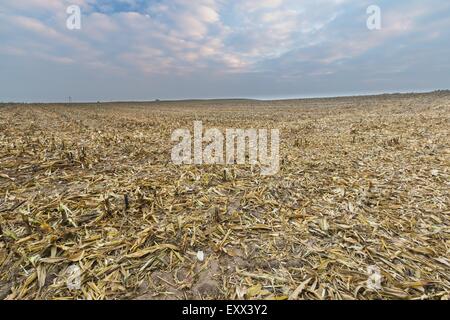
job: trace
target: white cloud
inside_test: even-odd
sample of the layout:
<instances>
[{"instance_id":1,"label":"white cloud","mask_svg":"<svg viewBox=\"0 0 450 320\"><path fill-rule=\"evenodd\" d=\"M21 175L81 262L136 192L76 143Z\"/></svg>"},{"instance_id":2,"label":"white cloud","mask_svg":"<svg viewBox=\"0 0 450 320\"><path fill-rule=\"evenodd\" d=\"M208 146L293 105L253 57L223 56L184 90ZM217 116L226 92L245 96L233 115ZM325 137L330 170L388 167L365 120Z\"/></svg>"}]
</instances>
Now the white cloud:
<instances>
[{"instance_id":1,"label":"white cloud","mask_svg":"<svg viewBox=\"0 0 450 320\"><path fill-rule=\"evenodd\" d=\"M317 48L321 50L315 58L310 52L296 55L297 59L312 59L325 65L360 55L372 48L380 46L389 39L409 33L416 28L417 20L425 13L423 6L406 6L404 10L393 13L383 11L383 30L368 36L365 28L351 29L352 35L333 30L330 25L336 21L347 6L356 4L353 0L244 0L233 2L218 0L168 0L157 3L149 2L146 10L131 12L113 12L105 13L93 12L97 0L16 0L0 4L3 13L0 17L0 22L14 25L17 31L29 40L19 42L10 37L5 42L3 52L23 52L62 63L77 63L114 69L121 66L125 70L133 67L148 73L183 73L205 68L225 72L239 72L256 71L264 61L282 59L286 55L307 48ZM72 33L64 28L66 15L65 8L68 3L81 5L83 9L82 30ZM136 10L140 7L137 0L120 0ZM27 49L42 43L42 54ZM365 10L361 11L361 16L355 17L357 21L365 19ZM357 4L362 9L367 0ZM436 37L441 33L433 32ZM109 5L113 10L113 1Z\"/></svg>"}]
</instances>

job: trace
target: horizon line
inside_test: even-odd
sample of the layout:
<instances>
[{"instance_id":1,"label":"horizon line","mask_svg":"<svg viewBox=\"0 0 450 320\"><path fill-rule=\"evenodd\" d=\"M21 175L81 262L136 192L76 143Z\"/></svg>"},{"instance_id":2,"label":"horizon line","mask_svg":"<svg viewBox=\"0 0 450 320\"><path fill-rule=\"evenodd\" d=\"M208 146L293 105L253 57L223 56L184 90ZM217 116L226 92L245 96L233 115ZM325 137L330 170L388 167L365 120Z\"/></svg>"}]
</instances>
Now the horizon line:
<instances>
[{"instance_id":1,"label":"horizon line","mask_svg":"<svg viewBox=\"0 0 450 320\"><path fill-rule=\"evenodd\" d=\"M370 93L354 94L319 95L289 96L291 95L267 97L268 98L260 97L237 97L195 98L165 99L154 99L132 100L95 100L73 101L71 98L70 101L38 101L34 102L30 101L27 102L23 101L0 101L0 105L11 104L101 104L124 103L154 103L187 102L200 101L198 102L219 101L254 101L258 102L273 101L283 101L306 100L331 99L342 98L351 98L370 97L390 95L399 95L430 94L442 92L450 92L450 89L437 89L433 90L413 91L385 92Z\"/></svg>"}]
</instances>

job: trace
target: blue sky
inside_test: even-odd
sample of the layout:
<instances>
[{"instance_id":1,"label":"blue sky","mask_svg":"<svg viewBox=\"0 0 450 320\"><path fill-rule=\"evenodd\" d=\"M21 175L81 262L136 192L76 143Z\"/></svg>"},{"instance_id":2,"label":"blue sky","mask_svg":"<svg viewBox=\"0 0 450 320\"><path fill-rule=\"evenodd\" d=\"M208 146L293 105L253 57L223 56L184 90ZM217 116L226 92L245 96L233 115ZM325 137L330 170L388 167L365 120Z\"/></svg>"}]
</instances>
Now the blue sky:
<instances>
[{"instance_id":1,"label":"blue sky","mask_svg":"<svg viewBox=\"0 0 450 320\"><path fill-rule=\"evenodd\" d=\"M394 1L336 0L143 0L9 0L0 2L0 101L64 101L71 95L75 101L135 100L242 97L255 98L282 98L394 92L424 91L450 88L450 0L398 0ZM81 7L81 30L67 30L66 25L66 7L74 4ZM368 31L366 9L370 5L378 5L381 9L382 29Z\"/></svg>"}]
</instances>

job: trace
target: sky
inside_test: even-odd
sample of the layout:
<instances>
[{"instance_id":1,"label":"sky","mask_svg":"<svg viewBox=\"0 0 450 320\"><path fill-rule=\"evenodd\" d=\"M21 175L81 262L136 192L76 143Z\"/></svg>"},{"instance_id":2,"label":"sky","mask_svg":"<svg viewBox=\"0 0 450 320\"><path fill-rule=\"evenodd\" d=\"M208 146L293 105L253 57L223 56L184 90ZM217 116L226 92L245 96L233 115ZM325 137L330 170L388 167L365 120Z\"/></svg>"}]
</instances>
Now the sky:
<instances>
[{"instance_id":1,"label":"sky","mask_svg":"<svg viewBox=\"0 0 450 320\"><path fill-rule=\"evenodd\" d=\"M450 1L444 0L212 0L0 0L0 102L46 102L67 101L69 96L75 101L129 101L162 99L223 98L251 98L268 99L401 92L416 92L450 88ZM81 29L70 30L67 26L69 5L79 5L81 14ZM367 26L367 8L372 5L380 7L381 29L371 30Z\"/></svg>"}]
</instances>

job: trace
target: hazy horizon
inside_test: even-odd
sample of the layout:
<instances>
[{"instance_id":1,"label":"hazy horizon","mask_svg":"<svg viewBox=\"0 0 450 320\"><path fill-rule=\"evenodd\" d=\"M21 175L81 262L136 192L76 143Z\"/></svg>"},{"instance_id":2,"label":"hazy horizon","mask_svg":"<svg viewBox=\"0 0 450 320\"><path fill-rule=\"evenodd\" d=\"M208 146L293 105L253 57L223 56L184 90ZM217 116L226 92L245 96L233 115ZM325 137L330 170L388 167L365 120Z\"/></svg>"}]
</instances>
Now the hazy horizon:
<instances>
[{"instance_id":1,"label":"hazy horizon","mask_svg":"<svg viewBox=\"0 0 450 320\"><path fill-rule=\"evenodd\" d=\"M391 95L400 94L398 95L419 94L430 94L441 91L450 91L450 89L434 89L434 90L394 92L379 92L355 94L328 95L316 96L295 96L273 97L223 97L201 98L191 98L169 99L158 99L130 100L91 100L81 101L71 98L70 103L68 99L64 100L44 101L0 101L0 104L10 103L19 104L23 103L28 104L38 104L47 103L64 104L71 103L75 104L106 103L125 103L168 102L177 102L200 101L242 100L257 101L282 101L312 99L324 99L360 97L374 96Z\"/></svg>"}]
</instances>

